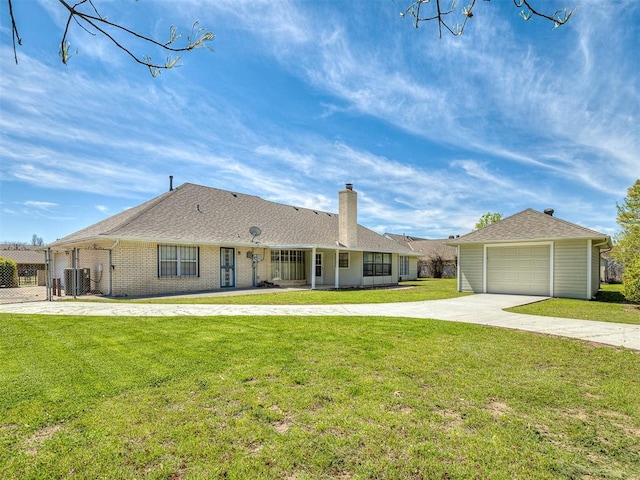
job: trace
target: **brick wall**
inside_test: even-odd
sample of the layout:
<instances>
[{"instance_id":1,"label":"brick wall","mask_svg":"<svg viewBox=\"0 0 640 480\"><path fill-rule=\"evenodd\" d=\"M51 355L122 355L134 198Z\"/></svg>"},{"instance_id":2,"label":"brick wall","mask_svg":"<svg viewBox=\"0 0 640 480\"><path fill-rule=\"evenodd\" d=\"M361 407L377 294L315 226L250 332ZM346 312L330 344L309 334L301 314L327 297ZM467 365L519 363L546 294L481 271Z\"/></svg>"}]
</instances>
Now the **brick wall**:
<instances>
[{"instance_id":1,"label":"brick wall","mask_svg":"<svg viewBox=\"0 0 640 480\"><path fill-rule=\"evenodd\" d=\"M113 251L112 258L113 268L113 296L127 296L150 295L191 292L220 289L220 246L200 246L199 277L175 277L159 278L157 270L157 243L147 242L131 242L121 241ZM240 247L235 249L236 269L236 288L249 287L253 285L253 271L252 260L245 255L251 250ZM268 280L270 275L270 256L266 249L254 249L254 253L263 255L263 260L257 264L258 281L263 280Z\"/></svg>"}]
</instances>

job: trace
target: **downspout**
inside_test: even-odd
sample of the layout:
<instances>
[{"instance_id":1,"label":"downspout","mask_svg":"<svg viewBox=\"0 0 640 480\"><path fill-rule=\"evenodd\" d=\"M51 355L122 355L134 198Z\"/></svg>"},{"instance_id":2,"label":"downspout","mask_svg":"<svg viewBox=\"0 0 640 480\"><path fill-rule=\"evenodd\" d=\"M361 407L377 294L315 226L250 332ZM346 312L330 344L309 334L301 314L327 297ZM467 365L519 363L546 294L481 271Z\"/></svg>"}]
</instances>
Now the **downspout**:
<instances>
[{"instance_id":1,"label":"downspout","mask_svg":"<svg viewBox=\"0 0 640 480\"><path fill-rule=\"evenodd\" d=\"M461 264L460 251L460 245L456 245L457 253L457 258L456 267L457 273L456 271L457 279L457 287L458 293L462 291L461 273L460 262Z\"/></svg>"},{"instance_id":2,"label":"downspout","mask_svg":"<svg viewBox=\"0 0 640 480\"><path fill-rule=\"evenodd\" d=\"M117 239L111 247L108 247L109 255L109 264L108 268L109 272L109 295L112 296L113 294L113 274L114 266L112 262L112 251L118 246L120 239Z\"/></svg>"}]
</instances>

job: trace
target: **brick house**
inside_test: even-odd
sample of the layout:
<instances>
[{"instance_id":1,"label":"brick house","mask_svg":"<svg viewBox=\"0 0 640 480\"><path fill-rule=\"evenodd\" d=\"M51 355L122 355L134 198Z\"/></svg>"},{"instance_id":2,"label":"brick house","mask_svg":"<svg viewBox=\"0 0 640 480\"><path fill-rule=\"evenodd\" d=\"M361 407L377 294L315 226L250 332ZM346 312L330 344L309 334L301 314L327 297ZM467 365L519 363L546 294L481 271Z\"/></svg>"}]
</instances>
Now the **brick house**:
<instances>
[{"instance_id":1,"label":"brick house","mask_svg":"<svg viewBox=\"0 0 640 480\"><path fill-rule=\"evenodd\" d=\"M284 286L295 285L324 288L365 287L397 284L400 279L415 279L417 275L417 254L410 249L357 223L357 194L350 183L339 194L339 214L270 202L255 196L186 183L149 201L108 218L46 246L52 253L54 275L64 280L64 271L72 267L87 273L90 290L113 296L140 296L252 287L268 282Z\"/></svg>"}]
</instances>

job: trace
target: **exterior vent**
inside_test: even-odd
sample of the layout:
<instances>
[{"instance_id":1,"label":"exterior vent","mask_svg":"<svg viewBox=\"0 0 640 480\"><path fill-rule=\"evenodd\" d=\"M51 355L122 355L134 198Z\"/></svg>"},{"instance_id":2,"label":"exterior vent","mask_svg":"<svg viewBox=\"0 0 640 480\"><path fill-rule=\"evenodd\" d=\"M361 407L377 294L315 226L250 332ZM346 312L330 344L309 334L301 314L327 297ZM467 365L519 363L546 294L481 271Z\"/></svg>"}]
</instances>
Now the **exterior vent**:
<instances>
[{"instance_id":1,"label":"exterior vent","mask_svg":"<svg viewBox=\"0 0 640 480\"><path fill-rule=\"evenodd\" d=\"M548 208L544 210L544 214L551 216L553 216L554 212L554 209L550 208Z\"/></svg>"}]
</instances>

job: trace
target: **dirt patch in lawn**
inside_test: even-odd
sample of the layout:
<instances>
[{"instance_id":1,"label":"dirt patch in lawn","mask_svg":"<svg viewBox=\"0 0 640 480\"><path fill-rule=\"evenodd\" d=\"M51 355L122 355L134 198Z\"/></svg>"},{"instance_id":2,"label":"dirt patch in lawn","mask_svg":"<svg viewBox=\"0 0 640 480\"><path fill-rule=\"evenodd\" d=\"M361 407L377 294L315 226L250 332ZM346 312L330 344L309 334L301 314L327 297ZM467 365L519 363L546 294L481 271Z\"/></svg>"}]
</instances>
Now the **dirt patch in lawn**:
<instances>
[{"instance_id":1,"label":"dirt patch in lawn","mask_svg":"<svg viewBox=\"0 0 640 480\"><path fill-rule=\"evenodd\" d=\"M63 426L59 424L48 426L43 428L34 433L25 443L25 452L30 455L36 455L44 442L51 439L58 431L62 430Z\"/></svg>"}]
</instances>

